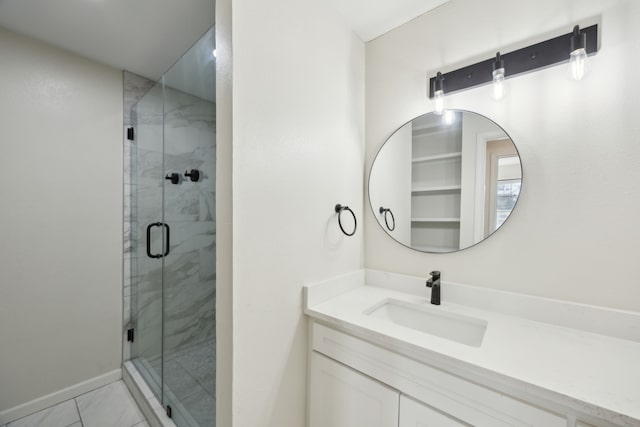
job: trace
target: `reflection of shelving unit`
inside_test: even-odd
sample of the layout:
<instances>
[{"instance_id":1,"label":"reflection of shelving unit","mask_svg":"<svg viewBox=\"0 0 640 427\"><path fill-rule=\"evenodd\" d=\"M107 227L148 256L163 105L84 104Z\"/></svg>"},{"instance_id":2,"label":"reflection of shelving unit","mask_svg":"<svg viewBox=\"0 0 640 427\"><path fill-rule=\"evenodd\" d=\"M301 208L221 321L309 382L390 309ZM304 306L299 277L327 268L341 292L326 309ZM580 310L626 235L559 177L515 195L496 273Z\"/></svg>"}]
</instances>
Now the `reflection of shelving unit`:
<instances>
[{"instance_id":1,"label":"reflection of shelving unit","mask_svg":"<svg viewBox=\"0 0 640 427\"><path fill-rule=\"evenodd\" d=\"M461 222L459 217L457 218L412 218L411 221L417 223L438 222L446 223L447 222L457 223Z\"/></svg>"},{"instance_id":2,"label":"reflection of shelving unit","mask_svg":"<svg viewBox=\"0 0 640 427\"><path fill-rule=\"evenodd\" d=\"M452 153L444 154L431 156L412 158L412 163L415 164L424 162L428 162L438 160L453 158L461 157L462 156L462 152L454 152Z\"/></svg>"},{"instance_id":3,"label":"reflection of shelving unit","mask_svg":"<svg viewBox=\"0 0 640 427\"><path fill-rule=\"evenodd\" d=\"M415 194L430 193L453 192L459 192L461 189L461 185L444 185L442 186L437 186L431 187L427 186L421 187L412 187L412 193Z\"/></svg>"},{"instance_id":4,"label":"reflection of shelving unit","mask_svg":"<svg viewBox=\"0 0 640 427\"><path fill-rule=\"evenodd\" d=\"M459 249L460 241L460 213L462 138L462 116L457 113L455 122L450 125L443 125L440 116L430 115L413 121L412 134L412 179L411 202L411 246L421 250L433 252L445 252Z\"/></svg>"}]
</instances>

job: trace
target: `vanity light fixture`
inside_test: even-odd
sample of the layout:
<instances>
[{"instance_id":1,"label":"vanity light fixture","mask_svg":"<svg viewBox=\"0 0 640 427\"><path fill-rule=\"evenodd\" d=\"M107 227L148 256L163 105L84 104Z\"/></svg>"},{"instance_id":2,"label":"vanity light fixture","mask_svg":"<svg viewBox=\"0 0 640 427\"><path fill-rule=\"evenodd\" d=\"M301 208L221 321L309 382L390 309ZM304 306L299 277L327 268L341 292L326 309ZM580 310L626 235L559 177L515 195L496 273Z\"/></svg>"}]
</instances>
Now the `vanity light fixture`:
<instances>
[{"instance_id":1,"label":"vanity light fixture","mask_svg":"<svg viewBox=\"0 0 640 427\"><path fill-rule=\"evenodd\" d=\"M492 74L493 80L493 99L498 100L503 99L506 93L505 80L505 70L504 61L501 57L500 52L497 52L495 60L493 63L493 70Z\"/></svg>"},{"instance_id":2,"label":"vanity light fixture","mask_svg":"<svg viewBox=\"0 0 640 427\"><path fill-rule=\"evenodd\" d=\"M593 25L582 29L576 25L572 32L504 54L498 53L495 57L445 73L438 72L436 76L429 79L429 98L435 100L435 114L442 114L444 110L444 86L442 82L446 81L446 95L486 84L493 83L493 93L495 98L505 94L504 79L569 61L572 77L578 80L585 76L588 66L586 57L598 52L598 25Z\"/></svg>"},{"instance_id":3,"label":"vanity light fixture","mask_svg":"<svg viewBox=\"0 0 640 427\"><path fill-rule=\"evenodd\" d=\"M586 33L580 32L579 26L577 25L573 28L573 33L570 40L571 46L570 61L570 74L573 79L577 81L582 80L588 68L588 59L586 48L586 44L587 38Z\"/></svg>"},{"instance_id":4,"label":"vanity light fixture","mask_svg":"<svg viewBox=\"0 0 640 427\"><path fill-rule=\"evenodd\" d=\"M433 96L435 104L434 112L439 115L443 114L444 110L444 79L441 73L438 72L435 79L433 83L433 91L434 95Z\"/></svg>"}]
</instances>

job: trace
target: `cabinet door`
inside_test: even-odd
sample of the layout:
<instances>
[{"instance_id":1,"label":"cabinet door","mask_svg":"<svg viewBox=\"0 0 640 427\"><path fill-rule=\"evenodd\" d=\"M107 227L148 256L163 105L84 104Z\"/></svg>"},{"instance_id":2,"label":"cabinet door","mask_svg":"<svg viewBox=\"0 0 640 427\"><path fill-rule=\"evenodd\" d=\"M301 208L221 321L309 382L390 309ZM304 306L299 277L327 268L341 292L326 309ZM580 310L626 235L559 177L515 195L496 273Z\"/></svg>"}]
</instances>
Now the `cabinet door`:
<instances>
[{"instance_id":1,"label":"cabinet door","mask_svg":"<svg viewBox=\"0 0 640 427\"><path fill-rule=\"evenodd\" d=\"M334 361L314 351L312 353L310 387L310 404L309 427L398 427L399 393L392 389L356 371Z\"/></svg>"},{"instance_id":2,"label":"cabinet door","mask_svg":"<svg viewBox=\"0 0 640 427\"><path fill-rule=\"evenodd\" d=\"M400 418L399 427L469 427L469 424L463 422L447 415L405 396L400 396Z\"/></svg>"}]
</instances>

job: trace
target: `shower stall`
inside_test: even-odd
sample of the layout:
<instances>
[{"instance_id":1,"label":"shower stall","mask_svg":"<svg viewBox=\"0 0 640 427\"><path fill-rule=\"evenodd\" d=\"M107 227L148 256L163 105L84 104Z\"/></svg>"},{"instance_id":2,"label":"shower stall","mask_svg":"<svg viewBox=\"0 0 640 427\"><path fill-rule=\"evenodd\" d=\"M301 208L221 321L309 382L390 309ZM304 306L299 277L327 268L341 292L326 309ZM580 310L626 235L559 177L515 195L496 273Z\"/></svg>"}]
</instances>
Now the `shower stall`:
<instances>
[{"instance_id":1,"label":"shower stall","mask_svg":"<svg viewBox=\"0 0 640 427\"><path fill-rule=\"evenodd\" d=\"M216 294L216 217L215 213L216 161L215 52L214 28L211 28L191 49L156 82L148 81L147 92L130 108L129 165L130 199L130 272L130 306L131 312L128 331L129 358L167 414L179 426L200 427L215 426Z\"/></svg>"}]
</instances>

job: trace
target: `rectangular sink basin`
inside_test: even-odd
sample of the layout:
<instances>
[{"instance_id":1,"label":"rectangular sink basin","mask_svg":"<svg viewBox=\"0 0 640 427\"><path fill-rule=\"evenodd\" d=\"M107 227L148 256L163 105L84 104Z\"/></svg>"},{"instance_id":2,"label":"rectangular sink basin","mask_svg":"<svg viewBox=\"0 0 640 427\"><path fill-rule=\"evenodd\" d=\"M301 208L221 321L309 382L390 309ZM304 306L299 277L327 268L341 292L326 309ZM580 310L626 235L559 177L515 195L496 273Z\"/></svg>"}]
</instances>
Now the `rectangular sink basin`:
<instances>
[{"instance_id":1,"label":"rectangular sink basin","mask_svg":"<svg viewBox=\"0 0 640 427\"><path fill-rule=\"evenodd\" d=\"M432 306L413 304L393 299L387 299L366 310L364 314L391 322L397 325L405 327L474 347L480 347L487 327L487 321L445 311L437 306Z\"/></svg>"}]
</instances>

